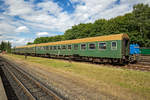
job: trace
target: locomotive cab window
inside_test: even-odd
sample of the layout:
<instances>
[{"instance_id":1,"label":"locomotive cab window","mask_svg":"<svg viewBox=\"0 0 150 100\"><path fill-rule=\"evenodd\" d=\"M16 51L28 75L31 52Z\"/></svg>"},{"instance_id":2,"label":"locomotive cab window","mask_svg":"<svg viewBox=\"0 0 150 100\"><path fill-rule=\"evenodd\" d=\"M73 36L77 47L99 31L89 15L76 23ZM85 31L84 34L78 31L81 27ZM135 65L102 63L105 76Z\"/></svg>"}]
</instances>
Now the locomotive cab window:
<instances>
[{"instance_id":1,"label":"locomotive cab window","mask_svg":"<svg viewBox=\"0 0 150 100\"><path fill-rule=\"evenodd\" d=\"M78 50L78 44L74 44L74 50Z\"/></svg>"},{"instance_id":2,"label":"locomotive cab window","mask_svg":"<svg viewBox=\"0 0 150 100\"><path fill-rule=\"evenodd\" d=\"M68 45L68 50L71 50L72 46L70 45Z\"/></svg>"},{"instance_id":3,"label":"locomotive cab window","mask_svg":"<svg viewBox=\"0 0 150 100\"><path fill-rule=\"evenodd\" d=\"M115 41L111 42L111 48L112 50L116 50L117 48L117 43L118 42Z\"/></svg>"},{"instance_id":4,"label":"locomotive cab window","mask_svg":"<svg viewBox=\"0 0 150 100\"><path fill-rule=\"evenodd\" d=\"M106 49L106 43L105 42L101 42L100 44L99 42L99 49L104 50Z\"/></svg>"},{"instance_id":5,"label":"locomotive cab window","mask_svg":"<svg viewBox=\"0 0 150 100\"><path fill-rule=\"evenodd\" d=\"M81 50L85 50L86 48L86 44L81 44Z\"/></svg>"},{"instance_id":6,"label":"locomotive cab window","mask_svg":"<svg viewBox=\"0 0 150 100\"><path fill-rule=\"evenodd\" d=\"M94 43L90 43L89 45L89 49L93 50L96 49L96 44Z\"/></svg>"}]
</instances>

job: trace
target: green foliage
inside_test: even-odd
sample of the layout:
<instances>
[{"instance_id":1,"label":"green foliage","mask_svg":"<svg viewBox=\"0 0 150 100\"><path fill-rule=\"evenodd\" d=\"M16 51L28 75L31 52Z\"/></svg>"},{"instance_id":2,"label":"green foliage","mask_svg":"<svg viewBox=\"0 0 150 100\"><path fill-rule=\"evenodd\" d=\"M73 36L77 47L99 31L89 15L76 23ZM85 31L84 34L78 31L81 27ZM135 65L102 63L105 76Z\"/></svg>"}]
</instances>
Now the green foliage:
<instances>
[{"instance_id":1,"label":"green foliage","mask_svg":"<svg viewBox=\"0 0 150 100\"><path fill-rule=\"evenodd\" d=\"M67 40L76 39L88 37L92 29L92 24L90 23L86 23L88 24L81 24L73 26L72 25L72 29L68 29L64 34L64 39Z\"/></svg>"},{"instance_id":2,"label":"green foliage","mask_svg":"<svg viewBox=\"0 0 150 100\"><path fill-rule=\"evenodd\" d=\"M34 40L33 44L45 43L50 42L54 42L63 40L63 35L56 35L58 36L48 37L39 37Z\"/></svg>"},{"instance_id":3,"label":"green foliage","mask_svg":"<svg viewBox=\"0 0 150 100\"><path fill-rule=\"evenodd\" d=\"M123 16L119 16L108 20L104 19L100 19L95 21L94 23L89 25L89 23L87 24L81 24L73 26L72 28L67 30L64 35L64 36L66 40L71 39L81 38L85 37L89 37L105 35L114 34L122 33L126 33L128 34L130 38L130 42L133 43L137 43L141 46L146 47L150 47L150 8L148 5L140 4L136 4L138 5L134 5L133 10L131 13L128 13ZM84 31L84 30L88 30L89 31Z\"/></svg>"},{"instance_id":4,"label":"green foliage","mask_svg":"<svg viewBox=\"0 0 150 100\"><path fill-rule=\"evenodd\" d=\"M65 31L64 35L60 35L51 37L40 37L35 39L33 43L35 44L39 43L54 42L64 40L68 40L77 39L81 38L98 36L105 35L122 33L126 33L129 35L131 44L132 43L138 43L140 46L145 47L150 47L150 8L147 3L146 5L143 4L138 4L133 6L133 11L130 13L128 13L123 16L118 16L114 18L108 20L104 19L99 19L92 23L83 24L83 23L76 25L72 26L72 28ZM28 44L30 44L29 42Z\"/></svg>"},{"instance_id":5,"label":"green foliage","mask_svg":"<svg viewBox=\"0 0 150 100\"><path fill-rule=\"evenodd\" d=\"M35 43L29 42L28 41L27 45L31 45Z\"/></svg>"},{"instance_id":6,"label":"green foliage","mask_svg":"<svg viewBox=\"0 0 150 100\"><path fill-rule=\"evenodd\" d=\"M6 42L2 41L0 44L0 50L1 52L5 51L9 53L11 52L11 43L10 42Z\"/></svg>"}]
</instances>

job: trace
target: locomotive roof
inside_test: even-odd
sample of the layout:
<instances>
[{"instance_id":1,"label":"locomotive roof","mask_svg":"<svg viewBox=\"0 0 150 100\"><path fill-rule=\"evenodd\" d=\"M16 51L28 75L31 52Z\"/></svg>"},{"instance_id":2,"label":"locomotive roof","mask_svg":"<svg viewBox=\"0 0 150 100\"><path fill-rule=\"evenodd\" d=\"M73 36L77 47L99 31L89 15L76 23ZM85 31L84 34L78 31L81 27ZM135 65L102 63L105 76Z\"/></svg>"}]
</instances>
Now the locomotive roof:
<instances>
[{"instance_id":1,"label":"locomotive roof","mask_svg":"<svg viewBox=\"0 0 150 100\"><path fill-rule=\"evenodd\" d=\"M31 45L24 46L18 47L16 48L25 48L39 46L44 46L53 45L68 44L82 43L89 42L103 41L118 40L122 40L124 38L129 39L128 35L124 33L120 34L118 34L108 35L102 36L92 37L79 39L69 40L55 42L43 43Z\"/></svg>"}]
</instances>

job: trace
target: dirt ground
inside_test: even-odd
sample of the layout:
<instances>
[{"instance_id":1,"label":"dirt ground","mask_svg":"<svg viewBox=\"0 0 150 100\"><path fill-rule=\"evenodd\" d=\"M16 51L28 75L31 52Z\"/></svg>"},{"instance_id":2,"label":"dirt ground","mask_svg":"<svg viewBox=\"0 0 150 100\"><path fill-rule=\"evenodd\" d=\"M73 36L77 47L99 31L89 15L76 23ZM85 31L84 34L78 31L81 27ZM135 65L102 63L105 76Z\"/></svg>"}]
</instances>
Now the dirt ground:
<instances>
[{"instance_id":1,"label":"dirt ground","mask_svg":"<svg viewBox=\"0 0 150 100\"><path fill-rule=\"evenodd\" d=\"M61 70L57 70L51 67L46 67L39 64L37 64L20 60L18 59L11 58L11 59L6 56L4 57L12 61L16 64L22 68L27 72L34 76L45 84L49 86L52 89L56 91L57 91L58 94L61 94L65 98L71 100L111 100L122 99L100 91L99 86L97 83L93 83L88 80L81 77L77 75L67 72L65 72Z\"/></svg>"}]
</instances>

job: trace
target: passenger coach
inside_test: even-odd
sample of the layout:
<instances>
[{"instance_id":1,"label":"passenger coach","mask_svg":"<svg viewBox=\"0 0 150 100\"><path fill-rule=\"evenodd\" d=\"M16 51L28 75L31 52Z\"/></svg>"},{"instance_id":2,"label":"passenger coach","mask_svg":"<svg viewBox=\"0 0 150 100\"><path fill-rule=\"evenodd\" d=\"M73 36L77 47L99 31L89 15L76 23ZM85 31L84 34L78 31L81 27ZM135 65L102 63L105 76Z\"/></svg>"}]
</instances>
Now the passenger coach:
<instances>
[{"instance_id":1,"label":"passenger coach","mask_svg":"<svg viewBox=\"0 0 150 100\"><path fill-rule=\"evenodd\" d=\"M76 59L89 60L95 62L110 62L110 63L114 62L118 62L120 63L128 61L129 57L129 38L127 34L116 34L114 35L100 36L87 38L71 40L61 41L56 42L44 43L33 45L25 46L14 48L14 51L12 52L19 54L24 54L26 53L30 55L45 56L49 57L68 58Z\"/></svg>"}]
</instances>

